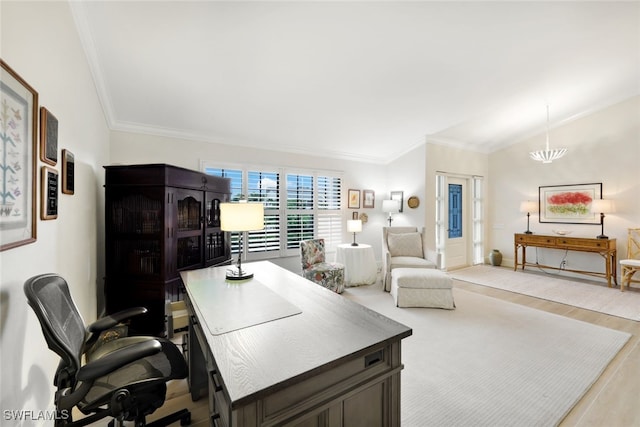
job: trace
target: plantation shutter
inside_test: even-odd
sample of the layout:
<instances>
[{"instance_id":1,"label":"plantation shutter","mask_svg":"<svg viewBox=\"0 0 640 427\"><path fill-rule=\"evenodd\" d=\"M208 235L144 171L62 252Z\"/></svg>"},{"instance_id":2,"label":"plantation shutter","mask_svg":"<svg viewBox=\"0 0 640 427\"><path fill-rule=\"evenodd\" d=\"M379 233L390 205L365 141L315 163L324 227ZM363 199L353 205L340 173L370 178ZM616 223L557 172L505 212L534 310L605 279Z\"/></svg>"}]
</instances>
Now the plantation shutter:
<instances>
[{"instance_id":1,"label":"plantation shutter","mask_svg":"<svg viewBox=\"0 0 640 427\"><path fill-rule=\"evenodd\" d=\"M250 253L280 251L280 174L276 172L250 171L248 174L248 200L251 202L259 202L264 204L264 230L256 231L249 232L247 251Z\"/></svg>"},{"instance_id":2,"label":"plantation shutter","mask_svg":"<svg viewBox=\"0 0 640 427\"><path fill-rule=\"evenodd\" d=\"M317 176L317 205L318 211L317 218L317 237L325 239L325 248L333 248L342 242L342 227L341 198L341 180L339 177Z\"/></svg>"},{"instance_id":3,"label":"plantation shutter","mask_svg":"<svg viewBox=\"0 0 640 427\"><path fill-rule=\"evenodd\" d=\"M286 249L293 249L299 248L299 241L304 240L313 239L315 234L314 197L314 188L313 183L314 179L312 175L287 174L287 186L286 190L287 198L286 214L287 222L287 240Z\"/></svg>"}]
</instances>

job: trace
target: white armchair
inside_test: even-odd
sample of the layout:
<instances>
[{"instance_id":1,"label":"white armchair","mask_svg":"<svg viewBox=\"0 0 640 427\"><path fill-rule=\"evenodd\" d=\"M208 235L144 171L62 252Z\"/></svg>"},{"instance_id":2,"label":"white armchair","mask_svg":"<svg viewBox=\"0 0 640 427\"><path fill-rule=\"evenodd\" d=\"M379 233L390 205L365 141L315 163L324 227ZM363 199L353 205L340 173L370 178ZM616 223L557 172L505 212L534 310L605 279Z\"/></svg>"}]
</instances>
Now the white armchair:
<instances>
[{"instance_id":1,"label":"white armchair","mask_svg":"<svg viewBox=\"0 0 640 427\"><path fill-rule=\"evenodd\" d=\"M416 227L383 227L382 244L383 274L383 283L385 291L390 291L391 285L391 270L395 268L425 268L438 269L440 265L440 254L434 250L428 249L424 243L424 227L421 234Z\"/></svg>"}]
</instances>

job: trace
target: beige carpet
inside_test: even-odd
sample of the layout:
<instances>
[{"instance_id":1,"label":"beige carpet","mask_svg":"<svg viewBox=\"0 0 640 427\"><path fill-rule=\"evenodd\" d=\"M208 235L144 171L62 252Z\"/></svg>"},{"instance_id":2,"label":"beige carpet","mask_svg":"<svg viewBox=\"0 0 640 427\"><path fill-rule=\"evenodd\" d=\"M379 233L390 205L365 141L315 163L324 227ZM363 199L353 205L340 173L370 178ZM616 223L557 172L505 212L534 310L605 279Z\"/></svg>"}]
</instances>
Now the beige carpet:
<instances>
[{"instance_id":1,"label":"beige carpet","mask_svg":"<svg viewBox=\"0 0 640 427\"><path fill-rule=\"evenodd\" d=\"M402 372L401 391L402 426L406 427L489 426L556 426L590 387L629 338L627 334L455 288L456 310L393 307L393 298L378 285L347 288L343 295L384 315L411 327L414 334L403 341L402 358L405 367Z\"/></svg>"},{"instance_id":2,"label":"beige carpet","mask_svg":"<svg viewBox=\"0 0 640 427\"><path fill-rule=\"evenodd\" d=\"M551 274L540 273L533 270L517 271L507 268L484 265L480 265L450 272L449 273L453 278L477 284L501 289L603 313L636 321L640 321L640 293L633 291L621 292L618 287L610 288L604 284L581 282L575 279L571 280L560 278Z\"/></svg>"}]
</instances>

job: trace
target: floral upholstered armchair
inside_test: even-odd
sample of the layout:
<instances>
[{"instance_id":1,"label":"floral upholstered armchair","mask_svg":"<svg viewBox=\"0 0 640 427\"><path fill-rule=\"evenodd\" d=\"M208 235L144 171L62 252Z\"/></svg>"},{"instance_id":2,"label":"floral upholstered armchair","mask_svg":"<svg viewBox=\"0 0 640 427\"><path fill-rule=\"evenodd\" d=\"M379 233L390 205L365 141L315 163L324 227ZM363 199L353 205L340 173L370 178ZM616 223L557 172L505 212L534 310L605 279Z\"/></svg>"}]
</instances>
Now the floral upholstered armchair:
<instances>
[{"instance_id":1,"label":"floral upholstered armchair","mask_svg":"<svg viewBox=\"0 0 640 427\"><path fill-rule=\"evenodd\" d=\"M300 242L302 269L302 276L316 283L337 293L342 293L344 289L344 264L327 262L326 263L324 239L315 239Z\"/></svg>"}]
</instances>

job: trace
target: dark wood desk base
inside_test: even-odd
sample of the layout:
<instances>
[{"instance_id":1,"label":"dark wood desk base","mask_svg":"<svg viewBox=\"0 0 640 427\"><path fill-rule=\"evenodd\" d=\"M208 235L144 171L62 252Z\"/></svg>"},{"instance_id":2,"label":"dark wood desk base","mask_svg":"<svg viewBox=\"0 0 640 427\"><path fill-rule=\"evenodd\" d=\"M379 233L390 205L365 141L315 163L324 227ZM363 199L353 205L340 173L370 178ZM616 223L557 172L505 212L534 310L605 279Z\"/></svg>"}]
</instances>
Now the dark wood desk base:
<instances>
[{"instance_id":1,"label":"dark wood desk base","mask_svg":"<svg viewBox=\"0 0 640 427\"><path fill-rule=\"evenodd\" d=\"M536 266L549 269L560 270L605 278L609 287L611 287L612 277L615 284L617 285L617 258L616 239L606 239L554 236L519 233L514 234L514 272L520 265L524 271L525 266ZM596 253L603 257L605 261L605 273L599 272L561 268L551 266L529 263L526 260L526 246L554 249L574 251ZM519 264L518 249L522 247L522 262Z\"/></svg>"}]
</instances>

